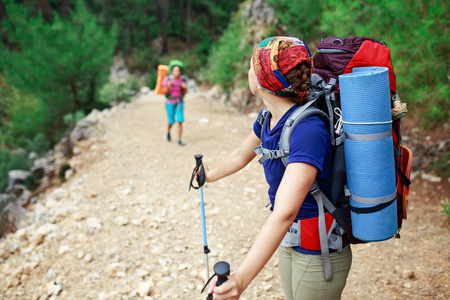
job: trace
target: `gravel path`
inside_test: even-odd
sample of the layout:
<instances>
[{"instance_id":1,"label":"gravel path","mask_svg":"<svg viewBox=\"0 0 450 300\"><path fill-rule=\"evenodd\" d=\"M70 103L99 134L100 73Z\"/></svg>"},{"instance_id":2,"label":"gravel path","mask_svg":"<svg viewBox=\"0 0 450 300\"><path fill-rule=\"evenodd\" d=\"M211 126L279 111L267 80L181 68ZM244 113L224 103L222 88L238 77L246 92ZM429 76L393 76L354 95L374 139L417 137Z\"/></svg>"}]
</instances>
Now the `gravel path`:
<instances>
[{"instance_id":1,"label":"gravel path","mask_svg":"<svg viewBox=\"0 0 450 300\"><path fill-rule=\"evenodd\" d=\"M125 107L112 110L98 125L99 134L77 145L82 151L70 161L77 172L59 188L48 192L45 199L30 207L25 220L28 225L0 242L0 299L206 299L206 294L199 294L206 278L201 225L199 193L195 190L187 191L195 154L202 153L209 166L215 166L249 134L256 114L244 115L196 95L189 94L186 98L184 132L185 147L165 140L166 120L163 97L148 93ZM401 239L353 246L353 264L343 299L450 299L449 221L440 211L440 201L449 196L449 183L432 183L415 179L410 201L409 219L405 222ZM247 168L230 177L204 187L204 193L210 268L219 260L229 261L233 271L241 262L269 211L265 206L267 202L267 186L260 166L255 159ZM240 299L284 299L274 256ZM171 136L177 136L175 127Z\"/></svg>"}]
</instances>

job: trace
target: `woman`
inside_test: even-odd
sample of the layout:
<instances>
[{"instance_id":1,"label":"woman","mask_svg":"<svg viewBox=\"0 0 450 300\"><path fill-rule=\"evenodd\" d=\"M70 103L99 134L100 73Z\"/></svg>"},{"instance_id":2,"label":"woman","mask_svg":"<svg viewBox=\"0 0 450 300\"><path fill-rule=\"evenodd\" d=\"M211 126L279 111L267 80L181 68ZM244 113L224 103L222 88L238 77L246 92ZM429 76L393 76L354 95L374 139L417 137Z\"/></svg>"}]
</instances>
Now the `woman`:
<instances>
[{"instance_id":1,"label":"woman","mask_svg":"<svg viewBox=\"0 0 450 300\"><path fill-rule=\"evenodd\" d=\"M173 60L169 62L169 72L168 76L164 79L163 84L164 88L164 92L166 96L166 108L168 116L168 124L167 139L170 143L171 139L170 131L175 121L179 124L178 137L178 143L181 147L185 145L182 141L182 124L184 121L184 104L183 99L185 94L187 90L187 85L185 80L182 75L183 67L183 63L177 60Z\"/></svg>"},{"instance_id":2,"label":"woman","mask_svg":"<svg viewBox=\"0 0 450 300\"><path fill-rule=\"evenodd\" d=\"M211 282L208 293L213 293L214 300L238 299L253 279L258 274L278 248L278 263L284 291L288 300L307 299L339 299L345 286L352 259L350 246L346 245L341 253L330 250L330 254L333 277L332 281L325 281L322 260L320 251L299 247L288 247L280 245L288 230L294 222L311 220L318 216L318 207L313 197L308 193L315 180L322 189L328 192L330 184L331 156L331 147L329 134L323 121L318 116L311 116L300 122L295 128L291 137L288 163L286 168L280 159L265 160L263 164L266 179L269 185L269 196L273 210L265 222L243 262L222 286L215 286L215 280ZM281 132L287 119L294 110L304 103L309 93L310 79L312 71L311 55L305 43L297 38L285 37L272 37L264 40L255 47L250 63L248 78L251 92L262 99L269 111L268 121L264 123L263 135L261 140L262 123L255 121L253 131L238 148L233 151L220 165L210 171L205 164L206 182L213 182L236 172L246 166L255 156L253 149L261 144L265 148L271 150L278 149ZM317 235L311 239L320 239Z\"/></svg>"}]
</instances>

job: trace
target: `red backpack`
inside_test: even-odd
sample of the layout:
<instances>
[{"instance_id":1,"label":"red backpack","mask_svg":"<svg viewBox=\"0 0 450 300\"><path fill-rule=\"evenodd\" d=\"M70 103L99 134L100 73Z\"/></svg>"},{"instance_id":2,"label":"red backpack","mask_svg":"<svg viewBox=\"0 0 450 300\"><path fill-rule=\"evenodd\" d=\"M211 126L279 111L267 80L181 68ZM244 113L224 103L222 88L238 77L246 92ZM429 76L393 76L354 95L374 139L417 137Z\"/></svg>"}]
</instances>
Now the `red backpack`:
<instances>
[{"instance_id":1,"label":"red backpack","mask_svg":"<svg viewBox=\"0 0 450 300\"><path fill-rule=\"evenodd\" d=\"M397 94L396 81L389 48L384 42L380 42L372 38L360 37L338 38L340 37L328 37L323 39L317 47L317 52L313 59L314 66L313 73L318 75L322 81L321 85L327 88L329 98L327 102L332 106L333 111L326 107L322 107L330 119L330 124L332 127L338 118L334 114L334 107L340 107L339 82L338 76L344 74L351 73L354 68L376 66L389 68L389 79L392 104L392 108L399 112L393 116L392 133L394 144L394 155L397 168L397 181L398 185L397 196L398 233L395 237L400 237L399 232L402 226L402 220L407 218L407 199L409 191L412 153L409 149L401 145L401 119L406 113L406 105L401 103L400 99ZM331 195L332 201L338 207L342 205L347 201L343 195L335 195ZM350 228L347 232L348 240L352 243L358 243L362 242L353 237ZM342 194L342 185L332 190L332 194L335 189L338 193ZM319 103L319 105L325 106L328 104ZM333 147L338 147L335 142Z\"/></svg>"}]
</instances>

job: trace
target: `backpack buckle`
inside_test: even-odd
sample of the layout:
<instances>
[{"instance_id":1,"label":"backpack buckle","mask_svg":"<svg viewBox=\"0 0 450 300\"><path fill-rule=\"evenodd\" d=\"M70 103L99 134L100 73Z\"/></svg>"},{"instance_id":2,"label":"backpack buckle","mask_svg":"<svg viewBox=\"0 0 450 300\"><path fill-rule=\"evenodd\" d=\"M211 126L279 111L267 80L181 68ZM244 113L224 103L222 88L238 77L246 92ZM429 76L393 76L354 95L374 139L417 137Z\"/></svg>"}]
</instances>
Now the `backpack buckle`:
<instances>
[{"instance_id":1,"label":"backpack buckle","mask_svg":"<svg viewBox=\"0 0 450 300\"><path fill-rule=\"evenodd\" d=\"M314 196L316 196L320 194L321 192L317 184L315 182L311 187L309 192Z\"/></svg>"},{"instance_id":2,"label":"backpack buckle","mask_svg":"<svg viewBox=\"0 0 450 300\"><path fill-rule=\"evenodd\" d=\"M275 150L270 152L270 159L277 159L282 157L290 155L289 154L289 150Z\"/></svg>"},{"instance_id":3,"label":"backpack buckle","mask_svg":"<svg viewBox=\"0 0 450 300\"><path fill-rule=\"evenodd\" d=\"M325 84L324 89L327 93L327 94L332 92L335 89L337 80L335 78L331 78L327 84Z\"/></svg>"}]
</instances>

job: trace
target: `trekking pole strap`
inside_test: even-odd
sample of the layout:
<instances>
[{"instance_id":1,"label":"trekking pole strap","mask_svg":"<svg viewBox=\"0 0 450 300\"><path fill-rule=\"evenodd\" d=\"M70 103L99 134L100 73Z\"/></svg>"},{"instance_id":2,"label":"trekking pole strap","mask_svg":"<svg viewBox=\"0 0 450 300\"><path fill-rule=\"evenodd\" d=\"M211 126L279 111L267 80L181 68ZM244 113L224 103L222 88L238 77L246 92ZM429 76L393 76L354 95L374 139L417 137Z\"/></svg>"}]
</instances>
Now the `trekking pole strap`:
<instances>
[{"instance_id":1,"label":"trekking pole strap","mask_svg":"<svg viewBox=\"0 0 450 300\"><path fill-rule=\"evenodd\" d=\"M189 186L189 191L191 188L198 189L204 185L205 181L205 173L204 168L202 164L202 159L203 155L199 154L198 154L194 156L196 160L196 165L192 173ZM198 185L197 187L193 185L193 182L198 171L199 175L197 181Z\"/></svg>"}]
</instances>

